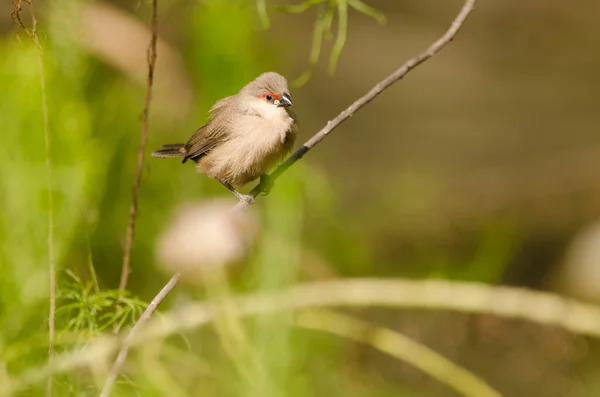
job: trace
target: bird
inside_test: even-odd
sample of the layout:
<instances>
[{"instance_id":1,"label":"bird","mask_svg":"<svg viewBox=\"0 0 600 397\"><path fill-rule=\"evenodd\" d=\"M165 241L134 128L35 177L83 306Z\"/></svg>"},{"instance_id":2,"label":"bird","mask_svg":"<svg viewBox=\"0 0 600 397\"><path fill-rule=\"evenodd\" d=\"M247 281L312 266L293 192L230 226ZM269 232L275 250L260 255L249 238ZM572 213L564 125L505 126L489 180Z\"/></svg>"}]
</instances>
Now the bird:
<instances>
[{"instance_id":1,"label":"bird","mask_svg":"<svg viewBox=\"0 0 600 397\"><path fill-rule=\"evenodd\" d=\"M253 196L240 193L235 187L240 187L258 178L267 191L273 185L266 173L283 160L293 147L298 130L296 116L289 108L293 106L286 78L275 72L265 72L243 87L237 94L223 98L216 102L209 111L209 120L193 134L185 144L167 144L151 154L157 158L166 158L183 157L182 164L189 160L194 161L199 172L220 182L240 200L252 204L254 200Z\"/></svg>"}]
</instances>

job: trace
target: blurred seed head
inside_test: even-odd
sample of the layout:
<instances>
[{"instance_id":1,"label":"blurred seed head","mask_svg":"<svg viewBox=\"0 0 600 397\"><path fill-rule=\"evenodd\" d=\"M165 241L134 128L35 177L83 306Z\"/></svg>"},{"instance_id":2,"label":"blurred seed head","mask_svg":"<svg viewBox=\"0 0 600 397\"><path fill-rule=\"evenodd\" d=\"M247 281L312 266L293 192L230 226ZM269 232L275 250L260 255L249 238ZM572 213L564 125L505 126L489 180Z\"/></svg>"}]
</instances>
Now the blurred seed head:
<instances>
[{"instance_id":1,"label":"blurred seed head","mask_svg":"<svg viewBox=\"0 0 600 397\"><path fill-rule=\"evenodd\" d=\"M158 239L156 246L157 257L164 270L170 273L181 272L183 281L195 282L201 279L206 272L226 266L242 260L246 256L256 237L258 230L258 220L251 208L246 210L231 210L237 201L225 199L187 204L178 209L170 224Z\"/></svg>"},{"instance_id":2,"label":"blurred seed head","mask_svg":"<svg viewBox=\"0 0 600 397\"><path fill-rule=\"evenodd\" d=\"M562 265L555 274L551 282L554 288L563 293L576 298L596 303L600 303L600 220L597 221L585 228L577 234L571 243L566 253L565 260Z\"/></svg>"}]
</instances>

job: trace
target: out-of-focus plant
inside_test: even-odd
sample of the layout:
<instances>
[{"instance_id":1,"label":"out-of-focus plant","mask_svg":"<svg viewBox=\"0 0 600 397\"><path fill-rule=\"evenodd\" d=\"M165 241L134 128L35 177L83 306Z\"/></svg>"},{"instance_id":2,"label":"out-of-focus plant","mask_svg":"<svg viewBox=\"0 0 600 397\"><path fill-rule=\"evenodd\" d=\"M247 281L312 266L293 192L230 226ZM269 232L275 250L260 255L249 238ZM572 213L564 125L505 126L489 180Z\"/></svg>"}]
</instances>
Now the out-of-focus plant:
<instances>
[{"instance_id":1,"label":"out-of-focus plant","mask_svg":"<svg viewBox=\"0 0 600 397\"><path fill-rule=\"evenodd\" d=\"M379 24L384 24L386 21L385 15L380 11L366 4L360 0L306 0L300 4L280 6L275 7L276 11L296 14L305 12L314 7L318 8L314 28L308 68L293 83L293 85L304 85L310 78L314 68L320 57L323 39L331 40L333 36L332 29L333 21L337 13L337 30L335 42L330 55L329 64L329 73L333 74L336 69L338 61L346 41L348 14L349 7L376 20ZM258 8L263 20L268 20L264 11L264 4L265 0L258 0Z\"/></svg>"},{"instance_id":2,"label":"out-of-focus plant","mask_svg":"<svg viewBox=\"0 0 600 397\"><path fill-rule=\"evenodd\" d=\"M59 330L74 332L75 331L85 331L91 334L97 334L113 326L118 331L125 325L135 322L140 316L147 304L136 298L129 292L116 289L100 290L95 277L91 281L85 282L71 270L66 270L67 279L59 290L57 314L59 322Z\"/></svg>"}]
</instances>

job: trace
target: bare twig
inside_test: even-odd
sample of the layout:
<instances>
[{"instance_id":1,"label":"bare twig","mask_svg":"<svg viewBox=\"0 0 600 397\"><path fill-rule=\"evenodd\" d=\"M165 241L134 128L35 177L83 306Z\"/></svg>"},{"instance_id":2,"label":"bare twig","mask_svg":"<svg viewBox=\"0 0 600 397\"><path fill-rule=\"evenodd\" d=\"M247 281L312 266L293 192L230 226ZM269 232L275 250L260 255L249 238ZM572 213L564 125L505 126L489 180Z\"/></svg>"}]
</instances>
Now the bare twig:
<instances>
[{"instance_id":1,"label":"bare twig","mask_svg":"<svg viewBox=\"0 0 600 397\"><path fill-rule=\"evenodd\" d=\"M138 332L151 317L161 303L177 284L180 278L180 274L176 273L154 298L140 317L123 342L120 349L117 357L111 369L99 397L108 397L115 382L127 357L129 349Z\"/></svg>"},{"instance_id":2,"label":"bare twig","mask_svg":"<svg viewBox=\"0 0 600 397\"><path fill-rule=\"evenodd\" d=\"M157 0L153 0L152 5L151 30L152 34L150 43L148 47L148 70L145 105L143 113L143 122L140 147L138 153L137 172L133 187L133 195L127 232L127 237L119 289L125 290L130 272L130 265L137 211L139 190L143 168L145 149L147 141L149 125L149 114L152 97L152 90L157 53L158 24L157 7ZM100 397L108 397L126 359L130 345L136 334L151 317L161 303L177 284L180 278L180 274L176 273L155 297L138 320L125 339L121 347L100 394Z\"/></svg>"},{"instance_id":3,"label":"bare twig","mask_svg":"<svg viewBox=\"0 0 600 397\"><path fill-rule=\"evenodd\" d=\"M22 7L22 0L14 0L11 16L15 24L24 30L33 42L37 50L38 56L38 64L41 93L41 100L43 119L43 126L45 147L46 179L48 199L48 232L47 243L48 247L49 281L49 307L48 322L49 334L48 357L49 364L51 365L54 358L55 328L56 302L56 271L54 226L53 201L53 183L51 153L51 140L49 122L49 115L46 88L46 84L44 68L44 51L39 39L37 32L37 19L34 10L33 0L25 0L29 7L30 16L32 24L31 28L27 28L22 21L20 14ZM53 382L52 377L47 378L46 393L48 397L52 395Z\"/></svg>"},{"instance_id":4,"label":"bare twig","mask_svg":"<svg viewBox=\"0 0 600 397\"><path fill-rule=\"evenodd\" d=\"M152 99L152 92L155 67L157 56L158 23L157 10L157 0L153 0L152 5L151 30L152 34L150 43L147 50L148 75L147 75L145 103L143 113L143 120L140 146L138 151L137 166L137 171L133 186L133 191L126 236L125 250L123 255L122 270L119 287L120 290L124 290L127 285L129 275L131 272L131 256L133 245L135 227L138 205L139 190L143 169L145 152L148 136L150 107Z\"/></svg>"},{"instance_id":5,"label":"bare twig","mask_svg":"<svg viewBox=\"0 0 600 397\"><path fill-rule=\"evenodd\" d=\"M326 125L272 172L269 180L274 181L280 177L286 170L299 160L311 149L320 142L331 132L341 124L352 116L359 110L392 85L401 79L412 70L419 65L435 55L453 39L460 29L468 16L474 8L476 0L466 0L462 8L448 30L442 36L423 52L410 59L404 64L383 80L378 83L368 92L353 103L336 117L328 122ZM265 186L259 184L248 193L253 197L257 197L260 194L266 191ZM247 203L241 202L236 205L237 209L247 207Z\"/></svg>"}]
</instances>

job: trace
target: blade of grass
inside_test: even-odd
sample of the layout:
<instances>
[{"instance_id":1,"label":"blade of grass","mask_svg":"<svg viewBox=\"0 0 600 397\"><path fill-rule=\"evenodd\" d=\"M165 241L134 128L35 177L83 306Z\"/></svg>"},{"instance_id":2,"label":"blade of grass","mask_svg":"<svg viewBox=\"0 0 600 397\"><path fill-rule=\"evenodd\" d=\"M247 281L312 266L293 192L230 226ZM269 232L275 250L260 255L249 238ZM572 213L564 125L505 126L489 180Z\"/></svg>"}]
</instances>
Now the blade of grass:
<instances>
[{"instance_id":1,"label":"blade of grass","mask_svg":"<svg viewBox=\"0 0 600 397\"><path fill-rule=\"evenodd\" d=\"M335 13L335 3L330 3L327 8L327 9L324 14L323 19L323 25L324 35L327 40L331 40L333 36L331 31L333 20ZM318 61L318 56L317 59Z\"/></svg>"},{"instance_id":2,"label":"blade of grass","mask_svg":"<svg viewBox=\"0 0 600 397\"><path fill-rule=\"evenodd\" d=\"M257 11L263 27L264 29L268 29L270 26L270 21L269 16L267 10L266 0L257 0Z\"/></svg>"},{"instance_id":3,"label":"blade of grass","mask_svg":"<svg viewBox=\"0 0 600 397\"><path fill-rule=\"evenodd\" d=\"M374 19L381 24L386 24L387 20L384 14L380 11L370 6L359 0L348 0L349 6L353 8L357 11L362 13Z\"/></svg>"},{"instance_id":4,"label":"blade of grass","mask_svg":"<svg viewBox=\"0 0 600 397\"><path fill-rule=\"evenodd\" d=\"M502 397L502 395L483 380L464 368L442 356L428 347L396 331L382 327L378 327L344 314L323 310L311 311L300 313L296 320L297 325L307 329L329 333L358 342L365 343L382 352L406 362L421 370L440 382L445 384L459 393L467 397Z\"/></svg>"}]
</instances>

